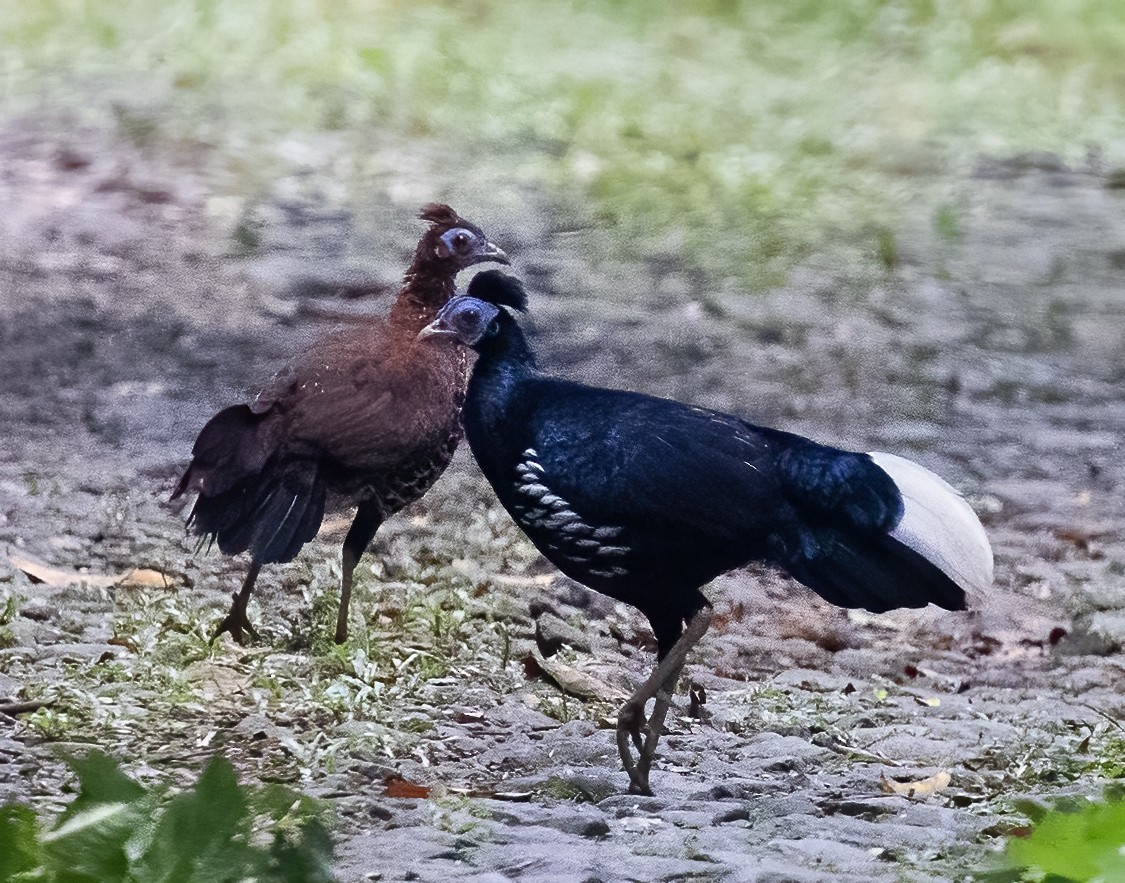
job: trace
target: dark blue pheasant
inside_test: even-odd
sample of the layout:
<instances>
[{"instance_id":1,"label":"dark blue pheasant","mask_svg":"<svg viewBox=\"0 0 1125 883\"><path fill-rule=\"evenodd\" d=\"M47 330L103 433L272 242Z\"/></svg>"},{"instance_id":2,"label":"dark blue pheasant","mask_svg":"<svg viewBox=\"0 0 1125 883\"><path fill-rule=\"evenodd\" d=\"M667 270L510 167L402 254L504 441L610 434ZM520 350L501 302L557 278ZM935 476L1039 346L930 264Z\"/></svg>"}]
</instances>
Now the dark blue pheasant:
<instances>
[{"instance_id":1,"label":"dark blue pheasant","mask_svg":"<svg viewBox=\"0 0 1125 883\"><path fill-rule=\"evenodd\" d=\"M623 706L618 723L618 746L634 792L650 793L648 774L667 710L686 655L708 628L711 606L699 589L719 574L755 561L776 565L836 605L878 612L933 603L952 611L966 608L966 590L985 591L992 581L992 553L981 524L969 506L947 483L921 466L894 455L854 453L825 446L793 434L756 426L731 415L636 393L592 387L547 376L539 370L520 327L502 305L524 310L526 301L520 282L496 270L476 275L466 295L451 300L421 335L446 337L478 351L463 413L467 441L503 505L546 557L569 576L598 591L637 607L650 621L658 643L658 663L652 675ZM642 742L645 703L655 695L656 702ZM640 753L635 762L628 744L631 738Z\"/></svg>"}]
</instances>

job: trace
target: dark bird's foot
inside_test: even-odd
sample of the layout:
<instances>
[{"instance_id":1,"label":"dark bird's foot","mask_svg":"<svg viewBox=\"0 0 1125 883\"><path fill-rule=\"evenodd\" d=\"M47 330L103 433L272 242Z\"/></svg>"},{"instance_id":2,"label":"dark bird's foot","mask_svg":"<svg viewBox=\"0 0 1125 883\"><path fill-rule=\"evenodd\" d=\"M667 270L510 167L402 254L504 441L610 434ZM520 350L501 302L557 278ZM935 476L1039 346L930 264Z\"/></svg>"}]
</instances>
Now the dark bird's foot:
<instances>
[{"instance_id":1,"label":"dark bird's foot","mask_svg":"<svg viewBox=\"0 0 1125 883\"><path fill-rule=\"evenodd\" d=\"M231 609L212 635L209 643L213 644L223 633L228 632L237 644L244 646L246 642L244 632L256 641L260 640L259 635L247 617L245 602L239 593L234 593Z\"/></svg>"},{"instance_id":2,"label":"dark bird's foot","mask_svg":"<svg viewBox=\"0 0 1125 883\"><path fill-rule=\"evenodd\" d=\"M637 696L631 697L622 708L618 715L617 738L619 753L623 766L630 779L629 793L649 796L653 794L649 781L649 772L655 756L657 742L662 734L664 721L670 704L670 697L663 691L658 693L652 716L646 722L644 712L644 702L639 700ZM636 758L633 757L633 748L636 748Z\"/></svg>"},{"instance_id":3,"label":"dark bird's foot","mask_svg":"<svg viewBox=\"0 0 1125 883\"><path fill-rule=\"evenodd\" d=\"M698 642L709 626L711 618L711 607L707 606L696 612L689 621L686 628L646 681L623 705L618 715L617 742L621 761L630 779L629 794L652 795L649 773L671 704L671 699L681 674L688 651ZM692 689L692 707L701 709L706 700L705 693L700 689ZM644 709L649 698L654 699L653 710L646 723ZM634 761L632 750L633 746L638 753Z\"/></svg>"},{"instance_id":4,"label":"dark bird's foot","mask_svg":"<svg viewBox=\"0 0 1125 883\"><path fill-rule=\"evenodd\" d=\"M632 698L621 707L618 715L617 728L619 748L624 757L628 750L630 740L638 752L643 750L644 743L641 731L642 724L645 722L643 705L636 703Z\"/></svg>"},{"instance_id":5,"label":"dark bird's foot","mask_svg":"<svg viewBox=\"0 0 1125 883\"><path fill-rule=\"evenodd\" d=\"M642 774L633 758L630 741L639 753L643 752L643 742L640 729L644 720L643 707L630 700L620 709L617 725L617 744L622 764L630 779L629 792L648 795L652 793L647 780L647 774Z\"/></svg>"},{"instance_id":6,"label":"dark bird's foot","mask_svg":"<svg viewBox=\"0 0 1125 883\"><path fill-rule=\"evenodd\" d=\"M631 697L619 712L617 733L619 753L624 768L630 779L629 793L650 796L654 794L649 783L649 773L655 757L657 744L664 731L664 724L671 705L671 697L669 691L661 690L656 694L653 712L645 721L643 702L638 702L638 696ZM630 742L637 752L634 760Z\"/></svg>"}]
</instances>

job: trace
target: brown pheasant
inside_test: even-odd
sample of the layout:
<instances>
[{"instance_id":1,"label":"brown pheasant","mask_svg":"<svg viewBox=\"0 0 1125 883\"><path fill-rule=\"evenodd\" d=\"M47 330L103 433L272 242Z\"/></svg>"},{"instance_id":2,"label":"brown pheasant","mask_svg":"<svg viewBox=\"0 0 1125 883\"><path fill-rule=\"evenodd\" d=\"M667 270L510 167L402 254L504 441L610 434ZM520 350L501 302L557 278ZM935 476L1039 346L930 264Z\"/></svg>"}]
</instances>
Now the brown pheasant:
<instances>
[{"instance_id":1,"label":"brown pheasant","mask_svg":"<svg viewBox=\"0 0 1125 883\"><path fill-rule=\"evenodd\" d=\"M468 376L467 360L460 348L431 346L417 336L454 293L455 276L463 269L486 260L508 264L507 256L475 226L444 205L424 206L419 216L429 223L388 317L325 335L285 366L253 402L220 410L202 429L193 448L193 458L172 495L173 500L190 491L199 494L187 523L196 534L213 539L224 554L251 553L249 572L212 641L227 630L241 644L244 631L258 638L245 613L258 574L263 564L290 562L318 531L327 505L357 505L356 515L343 544L340 601L335 640L345 642L354 569L384 520L423 495L446 468L461 437L459 418Z\"/></svg>"}]
</instances>

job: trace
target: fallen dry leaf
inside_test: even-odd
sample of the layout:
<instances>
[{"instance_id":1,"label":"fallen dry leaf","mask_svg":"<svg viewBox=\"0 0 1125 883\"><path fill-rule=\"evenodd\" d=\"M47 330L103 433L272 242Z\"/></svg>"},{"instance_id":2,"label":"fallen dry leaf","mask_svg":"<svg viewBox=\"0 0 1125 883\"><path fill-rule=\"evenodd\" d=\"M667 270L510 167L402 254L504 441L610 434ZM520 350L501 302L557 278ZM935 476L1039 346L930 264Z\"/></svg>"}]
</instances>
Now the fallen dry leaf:
<instances>
[{"instance_id":1,"label":"fallen dry leaf","mask_svg":"<svg viewBox=\"0 0 1125 883\"><path fill-rule=\"evenodd\" d=\"M543 673L542 669L539 665L535 655L529 653L521 661L525 679L529 680L533 680L541 677Z\"/></svg>"},{"instance_id":2,"label":"fallen dry leaf","mask_svg":"<svg viewBox=\"0 0 1125 883\"><path fill-rule=\"evenodd\" d=\"M330 537L343 534L350 528L353 518L349 515L328 515L323 520L318 535L322 537Z\"/></svg>"},{"instance_id":3,"label":"fallen dry leaf","mask_svg":"<svg viewBox=\"0 0 1125 883\"><path fill-rule=\"evenodd\" d=\"M386 796L400 798L429 798L431 791L429 787L411 782L398 775L392 775L387 777L384 783Z\"/></svg>"},{"instance_id":4,"label":"fallen dry leaf","mask_svg":"<svg viewBox=\"0 0 1125 883\"><path fill-rule=\"evenodd\" d=\"M538 667L540 674L555 684L565 692L580 698L588 698L618 701L624 701L629 696L624 691L573 667L552 659L548 660L535 650L528 658ZM525 659L525 672L531 671L531 667Z\"/></svg>"},{"instance_id":5,"label":"fallen dry leaf","mask_svg":"<svg viewBox=\"0 0 1125 883\"><path fill-rule=\"evenodd\" d=\"M508 585L520 587L530 585L544 586L549 585L557 579L557 574L553 573L544 574L529 576L516 576L504 574L493 574L489 576L489 580L494 583L500 585Z\"/></svg>"},{"instance_id":6,"label":"fallen dry leaf","mask_svg":"<svg viewBox=\"0 0 1125 883\"><path fill-rule=\"evenodd\" d=\"M144 568L134 568L123 575L119 580L119 584L125 586L166 588L171 586L173 581L168 575L156 570Z\"/></svg>"},{"instance_id":7,"label":"fallen dry leaf","mask_svg":"<svg viewBox=\"0 0 1125 883\"><path fill-rule=\"evenodd\" d=\"M134 568L122 573L108 574L94 574L70 568L53 566L29 556L19 555L8 555L9 561L35 583L57 588L80 584L98 587L108 587L120 584L125 586L144 587L168 587L174 581L162 572L145 568Z\"/></svg>"},{"instance_id":8,"label":"fallen dry leaf","mask_svg":"<svg viewBox=\"0 0 1125 883\"><path fill-rule=\"evenodd\" d=\"M948 787L951 781L951 774L947 771L942 770L930 777L920 780L909 782L900 782L884 777L881 782L883 790L887 793L891 793L909 797L922 797L929 796Z\"/></svg>"},{"instance_id":9,"label":"fallen dry leaf","mask_svg":"<svg viewBox=\"0 0 1125 883\"><path fill-rule=\"evenodd\" d=\"M79 584L85 584L97 587L110 587L122 578L122 574L103 575L84 573L74 569L55 567L29 557L18 555L8 555L9 561L35 583L45 584L55 588Z\"/></svg>"}]
</instances>

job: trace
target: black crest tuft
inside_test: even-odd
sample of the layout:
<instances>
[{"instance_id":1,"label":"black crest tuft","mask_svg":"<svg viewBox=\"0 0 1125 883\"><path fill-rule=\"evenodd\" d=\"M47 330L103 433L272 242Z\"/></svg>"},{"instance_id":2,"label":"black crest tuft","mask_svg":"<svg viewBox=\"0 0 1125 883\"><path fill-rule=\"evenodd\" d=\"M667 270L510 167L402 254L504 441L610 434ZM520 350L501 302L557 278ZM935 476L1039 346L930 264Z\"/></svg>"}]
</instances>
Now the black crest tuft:
<instances>
[{"instance_id":1,"label":"black crest tuft","mask_svg":"<svg viewBox=\"0 0 1125 883\"><path fill-rule=\"evenodd\" d=\"M477 274L470 282L467 289L467 295L496 305L510 307L522 312L527 312L528 300L523 283L517 278L497 270L487 270Z\"/></svg>"}]
</instances>

